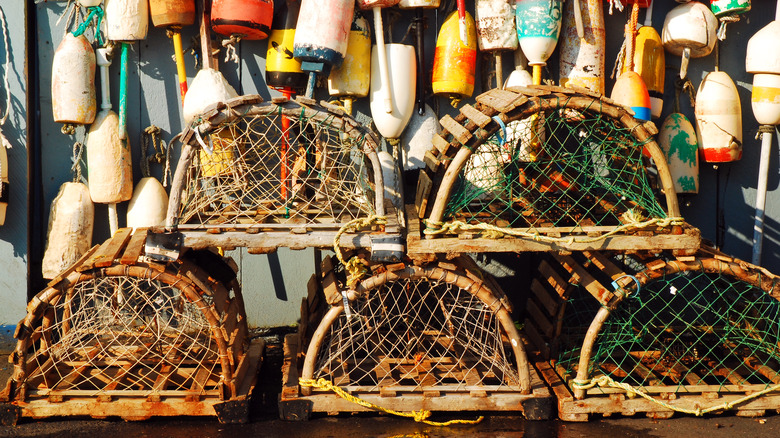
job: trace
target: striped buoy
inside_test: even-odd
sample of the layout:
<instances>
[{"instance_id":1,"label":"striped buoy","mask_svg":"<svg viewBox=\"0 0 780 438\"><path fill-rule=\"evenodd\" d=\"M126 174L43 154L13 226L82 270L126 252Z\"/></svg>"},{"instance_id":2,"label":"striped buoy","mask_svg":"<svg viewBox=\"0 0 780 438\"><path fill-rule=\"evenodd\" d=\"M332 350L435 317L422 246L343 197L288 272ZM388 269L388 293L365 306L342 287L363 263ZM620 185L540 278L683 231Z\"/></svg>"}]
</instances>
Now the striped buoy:
<instances>
[{"instance_id":1,"label":"striped buoy","mask_svg":"<svg viewBox=\"0 0 780 438\"><path fill-rule=\"evenodd\" d=\"M348 113L352 114L352 101L356 98L362 98L368 95L371 82L371 47L370 28L367 20L357 13L350 32L346 56L341 66L332 70L328 78L328 89L331 96L343 98L345 107Z\"/></svg>"},{"instance_id":2,"label":"striped buoy","mask_svg":"<svg viewBox=\"0 0 780 438\"><path fill-rule=\"evenodd\" d=\"M298 19L301 0L286 0L286 6L278 17L278 21L273 23L267 47L266 60L266 84L270 87L289 94L305 89L308 75L301 70L301 62L293 57L293 45L295 34L295 27Z\"/></svg>"},{"instance_id":3,"label":"striped buoy","mask_svg":"<svg viewBox=\"0 0 780 438\"><path fill-rule=\"evenodd\" d=\"M742 132L741 105L737 88L726 72L715 71L707 74L700 84L697 94L695 107L696 125L699 146L702 152L703 159L707 162L728 162L740 160L742 155Z\"/></svg>"},{"instance_id":4,"label":"striped buoy","mask_svg":"<svg viewBox=\"0 0 780 438\"><path fill-rule=\"evenodd\" d=\"M641 120L649 121L651 118L651 106L649 93L641 77L635 71L627 71L620 76L616 81L610 97L617 102L630 108L634 113L634 117Z\"/></svg>"}]
</instances>

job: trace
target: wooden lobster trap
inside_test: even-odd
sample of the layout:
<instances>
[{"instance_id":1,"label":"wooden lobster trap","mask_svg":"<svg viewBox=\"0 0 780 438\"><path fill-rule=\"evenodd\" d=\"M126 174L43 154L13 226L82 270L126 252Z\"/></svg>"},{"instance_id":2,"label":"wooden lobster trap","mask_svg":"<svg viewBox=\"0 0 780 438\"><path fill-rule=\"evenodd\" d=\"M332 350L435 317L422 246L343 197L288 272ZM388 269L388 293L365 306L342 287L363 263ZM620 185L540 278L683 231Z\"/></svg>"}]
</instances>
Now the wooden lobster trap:
<instances>
[{"instance_id":1,"label":"wooden lobster trap","mask_svg":"<svg viewBox=\"0 0 780 438\"><path fill-rule=\"evenodd\" d=\"M534 346L534 363L557 395L560 419L585 422L591 413L632 415L641 411L654 418L669 418L676 412L694 415L732 411L741 416L762 416L769 410L780 410L780 290L777 277L763 269L704 247L694 256L675 257L671 255L587 253L549 257L540 263L539 276L535 279L524 331Z\"/></svg>"},{"instance_id":2,"label":"wooden lobster trap","mask_svg":"<svg viewBox=\"0 0 780 438\"><path fill-rule=\"evenodd\" d=\"M291 100L276 98L271 102L263 102L259 96L249 94L218 104L205 112L181 137L183 146L172 184L167 217L167 230L183 233L183 246L192 248L219 247L227 248L246 247L251 252L265 253L280 247L330 247L337 232L349 222L362 222L360 233L350 229L341 240L346 248L372 248L372 241L391 235L402 253L398 212L386 201L381 165L378 157L379 139L374 132L363 126L337 107L302 97Z\"/></svg>"},{"instance_id":3,"label":"wooden lobster trap","mask_svg":"<svg viewBox=\"0 0 780 438\"><path fill-rule=\"evenodd\" d=\"M280 407L281 418L292 419L308 418L311 412L350 412L371 410L332 393L321 382L326 381L380 409L403 411L519 411L530 419L547 419L552 415L550 393L534 370L529 366L523 345L510 315L511 306L497 285L468 260L462 258L452 263L441 262L422 267L403 264L378 266L352 290L345 287L342 269L325 260L321 283L323 293L318 299L314 293L304 302L301 331L285 340L285 378Z\"/></svg>"},{"instance_id":4,"label":"wooden lobster trap","mask_svg":"<svg viewBox=\"0 0 780 438\"><path fill-rule=\"evenodd\" d=\"M681 218L671 176L664 155L652 137L657 131L652 123L643 123L633 117L629 110L604 97L584 90L545 86L531 88L493 89L477 97L475 106L464 105L455 118L446 116L441 119L443 133L433 138L433 147L426 155L426 168L421 172L416 195L416 216L423 220L422 232L409 233L409 253L527 251L572 250L697 249L700 239L698 230L686 225Z\"/></svg>"},{"instance_id":5,"label":"wooden lobster trap","mask_svg":"<svg viewBox=\"0 0 780 438\"><path fill-rule=\"evenodd\" d=\"M100 418L114 416L135 420L159 416L218 416L222 422L245 422L248 415L248 397L255 383L264 345L261 340L250 343L242 297L234 269L219 256L207 251L188 251L176 262L161 263L144 257L145 230L120 229L108 242L93 248L76 264L56 278L28 304L26 317L18 324L15 336L18 342L10 358L14 372L0 398L16 417L89 416Z\"/></svg>"}]
</instances>

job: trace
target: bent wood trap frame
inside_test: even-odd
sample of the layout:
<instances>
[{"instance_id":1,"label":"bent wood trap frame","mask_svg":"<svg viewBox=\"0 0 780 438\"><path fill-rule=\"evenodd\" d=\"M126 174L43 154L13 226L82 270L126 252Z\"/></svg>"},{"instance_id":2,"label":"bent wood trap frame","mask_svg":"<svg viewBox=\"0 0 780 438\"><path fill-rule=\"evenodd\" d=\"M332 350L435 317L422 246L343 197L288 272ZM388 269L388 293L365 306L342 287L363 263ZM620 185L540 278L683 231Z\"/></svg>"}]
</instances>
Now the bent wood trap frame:
<instances>
[{"instance_id":1,"label":"bent wood trap frame","mask_svg":"<svg viewBox=\"0 0 780 438\"><path fill-rule=\"evenodd\" d=\"M178 261L164 264L145 260L141 255L146 232L142 230L131 236L131 229L121 229L104 245L94 247L84 258L54 280L29 303L27 316L17 325L17 345L11 357L14 373L0 397L21 409L21 415L37 418L53 416L88 415L95 417L118 416L127 419L144 419L153 416L186 415L218 415L222 421L247 421L247 398L254 382L263 346L261 342L250 345L241 292L233 270L217 254L191 251Z\"/></svg>"}]
</instances>

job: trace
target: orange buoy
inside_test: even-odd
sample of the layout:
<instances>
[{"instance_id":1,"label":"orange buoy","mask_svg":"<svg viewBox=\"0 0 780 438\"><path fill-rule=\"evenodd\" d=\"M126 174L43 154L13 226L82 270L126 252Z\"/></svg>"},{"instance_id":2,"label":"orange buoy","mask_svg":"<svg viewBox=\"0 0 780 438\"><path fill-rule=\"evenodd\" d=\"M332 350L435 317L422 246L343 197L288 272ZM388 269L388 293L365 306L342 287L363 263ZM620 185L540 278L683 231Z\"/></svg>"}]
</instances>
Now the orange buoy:
<instances>
[{"instance_id":1,"label":"orange buoy","mask_svg":"<svg viewBox=\"0 0 780 438\"><path fill-rule=\"evenodd\" d=\"M155 27L165 27L190 25L194 23L195 19L195 0L149 0L149 9L152 22Z\"/></svg>"},{"instance_id":2,"label":"orange buoy","mask_svg":"<svg viewBox=\"0 0 780 438\"><path fill-rule=\"evenodd\" d=\"M621 0L622 5L630 5L637 4L642 8L646 8L650 6L652 2L652 0Z\"/></svg>"},{"instance_id":3,"label":"orange buoy","mask_svg":"<svg viewBox=\"0 0 780 438\"><path fill-rule=\"evenodd\" d=\"M616 81L610 97L617 102L630 108L634 113L635 118L648 121L651 119L651 108L650 97L644 82L639 74L633 71L627 71L620 76Z\"/></svg>"},{"instance_id":4,"label":"orange buoy","mask_svg":"<svg viewBox=\"0 0 780 438\"><path fill-rule=\"evenodd\" d=\"M273 0L214 0L211 9L211 25L213 30L220 34L228 36L234 35L246 40L258 40L266 38L271 30L273 14Z\"/></svg>"},{"instance_id":5,"label":"orange buoy","mask_svg":"<svg viewBox=\"0 0 780 438\"><path fill-rule=\"evenodd\" d=\"M432 76L432 88L435 95L451 98L453 105L457 105L460 99L469 97L473 94L476 68L476 52L477 48L475 22L470 13L466 12L467 44L460 39L458 14L456 10L446 18L440 30L436 43Z\"/></svg>"},{"instance_id":6,"label":"orange buoy","mask_svg":"<svg viewBox=\"0 0 780 438\"><path fill-rule=\"evenodd\" d=\"M700 84L697 94L695 108L696 124L699 147L706 162L728 162L740 160L742 155L742 132L741 105L737 88L726 72L715 71L707 74Z\"/></svg>"},{"instance_id":7,"label":"orange buoy","mask_svg":"<svg viewBox=\"0 0 780 438\"><path fill-rule=\"evenodd\" d=\"M91 45L84 35L76 37L67 32L62 41L55 52L52 64L52 105L54 121L59 123L74 124L89 124L94 121L96 114L96 98L95 83L96 61L95 54Z\"/></svg>"}]
</instances>

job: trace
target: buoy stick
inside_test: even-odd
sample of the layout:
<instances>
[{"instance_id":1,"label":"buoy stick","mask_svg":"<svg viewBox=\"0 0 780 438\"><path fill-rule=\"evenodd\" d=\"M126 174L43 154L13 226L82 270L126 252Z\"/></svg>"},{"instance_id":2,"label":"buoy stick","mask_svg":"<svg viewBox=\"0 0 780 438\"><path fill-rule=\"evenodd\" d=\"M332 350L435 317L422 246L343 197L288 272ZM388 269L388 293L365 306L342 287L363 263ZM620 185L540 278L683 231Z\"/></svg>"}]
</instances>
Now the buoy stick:
<instances>
[{"instance_id":1,"label":"buoy stick","mask_svg":"<svg viewBox=\"0 0 780 438\"><path fill-rule=\"evenodd\" d=\"M109 226L111 237L117 232L118 228L118 224L117 203L108 203L108 212Z\"/></svg>"},{"instance_id":2,"label":"buoy stick","mask_svg":"<svg viewBox=\"0 0 780 438\"><path fill-rule=\"evenodd\" d=\"M646 13L644 22L644 26L652 26L653 3L651 2L646 9Z\"/></svg>"},{"instance_id":3,"label":"buoy stick","mask_svg":"<svg viewBox=\"0 0 780 438\"><path fill-rule=\"evenodd\" d=\"M496 88L501 89L503 88L503 65L502 67L503 61L502 56L500 51L494 51L495 66L496 84Z\"/></svg>"},{"instance_id":4,"label":"buoy stick","mask_svg":"<svg viewBox=\"0 0 780 438\"><path fill-rule=\"evenodd\" d=\"M457 0L457 6L459 21L459 36L463 44L467 46L468 44L468 36L466 20L466 13L465 0Z\"/></svg>"},{"instance_id":5,"label":"buoy stick","mask_svg":"<svg viewBox=\"0 0 780 438\"><path fill-rule=\"evenodd\" d=\"M385 111L388 113L392 113L392 100L390 83L384 39L381 11L381 7L374 7L373 10L379 65L381 81L385 85L384 90L384 98Z\"/></svg>"},{"instance_id":6,"label":"buoy stick","mask_svg":"<svg viewBox=\"0 0 780 438\"><path fill-rule=\"evenodd\" d=\"M690 47L685 47L681 55L681 60L680 79L686 79L687 75L688 68L691 55L691 51Z\"/></svg>"},{"instance_id":7,"label":"buoy stick","mask_svg":"<svg viewBox=\"0 0 780 438\"><path fill-rule=\"evenodd\" d=\"M305 93L305 97L309 98L313 98L314 94L314 90L316 85L317 74L316 71L310 71L309 74L309 79L307 83L307 87Z\"/></svg>"},{"instance_id":8,"label":"buoy stick","mask_svg":"<svg viewBox=\"0 0 780 438\"><path fill-rule=\"evenodd\" d=\"M282 131L282 143L280 153L280 175L281 183L280 192L282 200L286 202L288 198L288 177L289 171L287 163L288 161L289 139L289 134L290 122L287 116L283 115L281 117ZM281 91L286 99L292 99L292 89L286 88Z\"/></svg>"},{"instance_id":9,"label":"buoy stick","mask_svg":"<svg viewBox=\"0 0 780 438\"><path fill-rule=\"evenodd\" d=\"M425 111L425 83L424 79L425 75L424 56L424 24L425 20L423 8L417 8L415 23L416 31L416 41L417 45L416 49L417 65L417 95L418 115L424 115Z\"/></svg>"},{"instance_id":10,"label":"buoy stick","mask_svg":"<svg viewBox=\"0 0 780 438\"><path fill-rule=\"evenodd\" d=\"M120 73L119 96L119 106L118 113L119 123L118 127L119 131L119 138L122 140L126 140L127 136L126 122L127 118L127 77L128 55L128 43L122 42L120 44Z\"/></svg>"},{"instance_id":11,"label":"buoy stick","mask_svg":"<svg viewBox=\"0 0 780 438\"><path fill-rule=\"evenodd\" d=\"M182 99L182 105L188 89L187 79L185 65L183 49L181 36L181 32L179 28L171 28L172 36L172 40L174 47L176 65L179 82L181 99Z\"/></svg>"},{"instance_id":12,"label":"buoy stick","mask_svg":"<svg viewBox=\"0 0 780 438\"><path fill-rule=\"evenodd\" d=\"M533 85L541 85L542 81L542 67L544 67L540 64L535 64L533 65L532 66L532 79Z\"/></svg>"},{"instance_id":13,"label":"buoy stick","mask_svg":"<svg viewBox=\"0 0 780 438\"><path fill-rule=\"evenodd\" d=\"M583 22L582 17L582 13L580 4L580 0L574 0L573 9L574 7L574 15L577 32L579 38L584 38L585 34Z\"/></svg>"},{"instance_id":14,"label":"buoy stick","mask_svg":"<svg viewBox=\"0 0 780 438\"><path fill-rule=\"evenodd\" d=\"M109 78L109 68L111 61L108 48L98 48L96 51L96 64L100 67L101 89L101 110L111 110ZM112 236L118 229L118 219L116 203L110 203L108 206L108 215L110 232ZM122 132L121 117L120 120L120 138L122 138ZM120 87L120 97L122 91ZM125 43L121 43L123 47ZM121 70L120 75L121 78Z\"/></svg>"},{"instance_id":15,"label":"buoy stick","mask_svg":"<svg viewBox=\"0 0 780 438\"><path fill-rule=\"evenodd\" d=\"M762 142L756 200L756 210L754 228L753 248L752 263L758 265L761 263L763 235L766 197L769 166L769 162L771 154L771 145L773 136L771 130L767 129L762 134ZM771 126L766 125L761 127L773 129Z\"/></svg>"}]
</instances>

